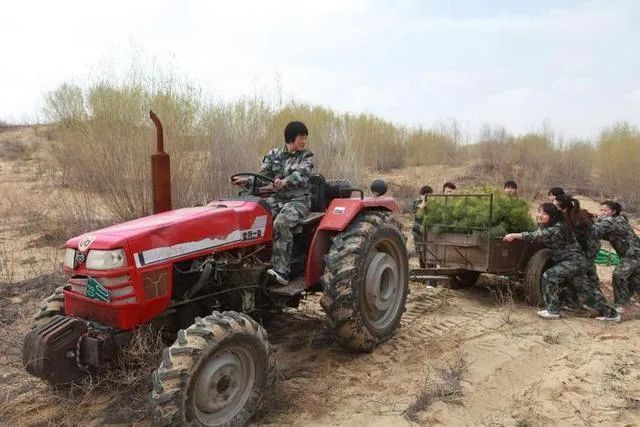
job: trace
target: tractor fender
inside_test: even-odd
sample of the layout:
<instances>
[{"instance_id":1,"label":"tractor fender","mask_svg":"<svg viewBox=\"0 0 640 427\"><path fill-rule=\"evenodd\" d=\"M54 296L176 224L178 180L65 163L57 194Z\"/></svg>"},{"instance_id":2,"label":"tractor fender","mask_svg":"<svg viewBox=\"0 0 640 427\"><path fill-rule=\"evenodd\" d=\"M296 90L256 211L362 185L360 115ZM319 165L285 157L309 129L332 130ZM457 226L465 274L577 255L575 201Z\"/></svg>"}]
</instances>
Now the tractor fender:
<instances>
[{"instance_id":1,"label":"tractor fender","mask_svg":"<svg viewBox=\"0 0 640 427\"><path fill-rule=\"evenodd\" d=\"M312 240L306 264L305 279L308 288L318 285L325 268L325 264L324 257L328 252L331 245L331 238L348 227L356 216L362 211L367 210L399 211L399 207L396 201L391 197L377 197L379 198L349 199L334 199L329 206L316 231Z\"/></svg>"},{"instance_id":2,"label":"tractor fender","mask_svg":"<svg viewBox=\"0 0 640 427\"><path fill-rule=\"evenodd\" d=\"M363 210L373 210L398 211L399 207L396 201L391 197L378 197L376 198L371 197L362 199L357 198L341 199L333 199L318 227L318 230L342 231L346 229L355 217Z\"/></svg>"}]
</instances>

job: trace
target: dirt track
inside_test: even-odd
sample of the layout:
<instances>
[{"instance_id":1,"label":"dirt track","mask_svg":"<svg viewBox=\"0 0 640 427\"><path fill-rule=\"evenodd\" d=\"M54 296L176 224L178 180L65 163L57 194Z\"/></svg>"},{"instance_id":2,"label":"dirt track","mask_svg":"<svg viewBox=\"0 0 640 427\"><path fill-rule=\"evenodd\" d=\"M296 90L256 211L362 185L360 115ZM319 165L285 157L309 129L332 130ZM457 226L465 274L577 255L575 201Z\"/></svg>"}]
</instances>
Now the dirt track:
<instances>
[{"instance_id":1,"label":"dirt track","mask_svg":"<svg viewBox=\"0 0 640 427\"><path fill-rule=\"evenodd\" d=\"M637 323L632 321L615 325L603 324L592 319L575 317L557 321L544 321L537 318L532 308L500 294L498 287L482 287L456 291L440 287L430 290L416 283L412 287L402 327L394 337L370 354L354 355L343 352L326 334L317 295L308 297L299 310L276 319L268 328L278 358L278 378L253 420L256 424L331 425L400 425L412 423L454 425L640 425L640 356L637 349ZM33 381L18 369L4 365L0 387L10 394L0 396L3 400L1 422L20 422L31 425L49 420L55 423L72 421L62 410L72 398L83 399L82 393L70 396ZM145 393L151 382L143 379L137 387L129 389L131 396L121 396L106 389L92 392L75 422L133 422L148 423L144 410Z\"/></svg>"},{"instance_id":2,"label":"dirt track","mask_svg":"<svg viewBox=\"0 0 640 427\"><path fill-rule=\"evenodd\" d=\"M530 307L504 300L502 305L496 303L496 288L455 291L442 288L430 289L414 284L401 329L395 337L371 354L358 356L345 355L322 335L322 316L318 314L316 300L310 299L301 313L280 321L270 331L278 352L281 379L267 397L265 407L255 419L260 423L330 424L353 425L383 425L408 423L411 418L420 424L469 425L580 425L599 424L634 425L640 423L640 357L630 338L635 338L636 322L628 322L617 325L605 325L588 318L574 318L553 322L539 320ZM413 417L405 410L424 397L424 410L417 410Z\"/></svg>"}]
</instances>

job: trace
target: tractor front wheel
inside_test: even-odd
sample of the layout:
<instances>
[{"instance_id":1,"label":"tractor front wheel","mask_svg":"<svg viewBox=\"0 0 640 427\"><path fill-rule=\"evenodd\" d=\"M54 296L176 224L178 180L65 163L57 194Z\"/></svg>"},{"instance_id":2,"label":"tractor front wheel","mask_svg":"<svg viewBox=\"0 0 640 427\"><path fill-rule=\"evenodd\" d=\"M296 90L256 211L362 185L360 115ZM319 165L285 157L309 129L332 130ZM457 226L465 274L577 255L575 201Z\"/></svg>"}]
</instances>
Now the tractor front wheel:
<instances>
[{"instance_id":1,"label":"tractor front wheel","mask_svg":"<svg viewBox=\"0 0 640 427\"><path fill-rule=\"evenodd\" d=\"M228 311L222 313L216 312L202 319L197 318L194 324L185 330L179 330L176 342L163 351L163 358L159 368L153 374L153 389L151 395L152 412L154 425L235 426L245 425L251 417L259 402L265 389L273 380L274 358L264 329L248 316L237 312Z\"/></svg>"},{"instance_id":2,"label":"tractor front wheel","mask_svg":"<svg viewBox=\"0 0 640 427\"><path fill-rule=\"evenodd\" d=\"M377 344L390 338L399 325L403 313L408 292L408 259L405 241L400 225L389 212L367 211L357 216L346 230L335 237L325 260L326 266L322 281L324 293L320 303L327 315L328 324L338 342L345 348L352 351L371 351Z\"/></svg>"}]
</instances>

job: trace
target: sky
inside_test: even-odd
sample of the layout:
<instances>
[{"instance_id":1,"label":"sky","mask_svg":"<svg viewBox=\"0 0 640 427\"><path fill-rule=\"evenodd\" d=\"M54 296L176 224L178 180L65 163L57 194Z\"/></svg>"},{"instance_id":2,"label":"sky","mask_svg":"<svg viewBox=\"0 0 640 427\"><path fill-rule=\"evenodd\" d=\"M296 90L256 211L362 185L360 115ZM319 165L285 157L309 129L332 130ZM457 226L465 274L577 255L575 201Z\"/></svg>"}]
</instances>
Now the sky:
<instances>
[{"instance_id":1,"label":"sky","mask_svg":"<svg viewBox=\"0 0 640 427\"><path fill-rule=\"evenodd\" d=\"M1 7L0 42L0 121L27 122L42 120L42 96L64 82L83 80L103 63L126 64L136 55L152 56L170 64L213 95L228 101L261 92L271 93L279 87L286 98L324 106L341 112L372 113L401 125L429 127L455 119L465 134L474 135L485 125L505 127L511 133L520 134L550 126L562 139L595 139L603 128L621 121L640 124L640 1L463 0L421 1L340 0L300 1L112 0L108 2L59 0L53 1L5 1Z\"/></svg>"}]
</instances>

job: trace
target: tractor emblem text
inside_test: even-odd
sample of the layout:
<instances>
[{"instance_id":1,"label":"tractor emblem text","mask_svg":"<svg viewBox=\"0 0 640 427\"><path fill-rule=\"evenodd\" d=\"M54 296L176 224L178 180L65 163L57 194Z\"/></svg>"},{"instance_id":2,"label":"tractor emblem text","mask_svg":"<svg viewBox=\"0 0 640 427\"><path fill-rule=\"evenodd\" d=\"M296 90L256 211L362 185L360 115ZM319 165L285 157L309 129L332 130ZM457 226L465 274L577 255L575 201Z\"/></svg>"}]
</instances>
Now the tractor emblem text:
<instances>
[{"instance_id":1,"label":"tractor emblem text","mask_svg":"<svg viewBox=\"0 0 640 427\"><path fill-rule=\"evenodd\" d=\"M85 236L87 237L83 237L81 241L79 242L78 249L81 252L85 252L90 246L96 238L94 237L96 236Z\"/></svg>"}]
</instances>

